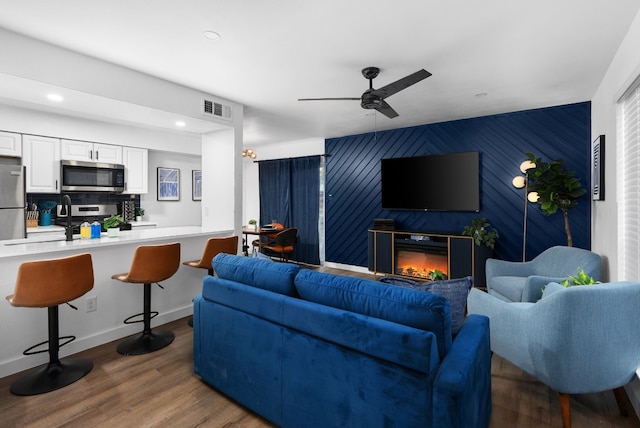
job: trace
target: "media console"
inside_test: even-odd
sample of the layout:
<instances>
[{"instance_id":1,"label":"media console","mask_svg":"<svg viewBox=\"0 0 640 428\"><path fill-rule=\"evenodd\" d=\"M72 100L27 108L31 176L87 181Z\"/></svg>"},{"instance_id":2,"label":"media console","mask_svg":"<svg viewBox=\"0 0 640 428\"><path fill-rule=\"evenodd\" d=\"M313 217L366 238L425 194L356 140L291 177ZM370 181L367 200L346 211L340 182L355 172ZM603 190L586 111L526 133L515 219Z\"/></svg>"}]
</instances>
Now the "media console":
<instances>
[{"instance_id":1,"label":"media console","mask_svg":"<svg viewBox=\"0 0 640 428\"><path fill-rule=\"evenodd\" d=\"M472 238L468 236L433 233L370 229L368 233L368 269L375 273L381 273L419 280L429 280L431 272L440 271L449 279L473 276L475 287L485 287L485 261L493 254L490 248L476 246Z\"/></svg>"}]
</instances>

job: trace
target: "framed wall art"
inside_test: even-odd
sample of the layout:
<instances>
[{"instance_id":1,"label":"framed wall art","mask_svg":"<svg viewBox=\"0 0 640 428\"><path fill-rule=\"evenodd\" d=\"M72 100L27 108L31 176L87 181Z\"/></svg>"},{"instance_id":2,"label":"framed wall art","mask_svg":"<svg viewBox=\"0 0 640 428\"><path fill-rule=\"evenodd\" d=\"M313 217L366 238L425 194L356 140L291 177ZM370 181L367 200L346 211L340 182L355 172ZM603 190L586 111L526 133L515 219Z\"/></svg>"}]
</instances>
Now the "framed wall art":
<instances>
[{"instance_id":1,"label":"framed wall art","mask_svg":"<svg viewBox=\"0 0 640 428\"><path fill-rule=\"evenodd\" d=\"M157 201L180 201L180 170L176 168L157 167Z\"/></svg>"},{"instance_id":2,"label":"framed wall art","mask_svg":"<svg viewBox=\"0 0 640 428\"><path fill-rule=\"evenodd\" d=\"M593 141L592 146L592 199L598 201L604 200L605 196L604 189L604 161L605 139L605 135L600 135Z\"/></svg>"},{"instance_id":3,"label":"framed wall art","mask_svg":"<svg viewBox=\"0 0 640 428\"><path fill-rule=\"evenodd\" d=\"M192 170L192 200L197 201L202 201L202 170Z\"/></svg>"}]
</instances>

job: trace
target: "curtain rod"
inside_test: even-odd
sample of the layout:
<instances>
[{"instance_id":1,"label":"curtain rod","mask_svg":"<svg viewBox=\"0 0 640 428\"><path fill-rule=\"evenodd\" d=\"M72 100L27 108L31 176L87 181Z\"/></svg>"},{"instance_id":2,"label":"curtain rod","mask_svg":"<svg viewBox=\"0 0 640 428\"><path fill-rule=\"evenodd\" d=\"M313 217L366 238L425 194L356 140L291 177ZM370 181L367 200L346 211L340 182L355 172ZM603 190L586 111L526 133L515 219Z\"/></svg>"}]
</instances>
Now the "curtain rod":
<instances>
[{"instance_id":1,"label":"curtain rod","mask_svg":"<svg viewBox=\"0 0 640 428\"><path fill-rule=\"evenodd\" d=\"M278 158L262 160L253 160L254 163L269 161L276 160L292 159L296 159L300 158L316 156L325 157L329 157L332 155L330 154L321 154L317 155L312 155L302 156L283 158Z\"/></svg>"}]
</instances>

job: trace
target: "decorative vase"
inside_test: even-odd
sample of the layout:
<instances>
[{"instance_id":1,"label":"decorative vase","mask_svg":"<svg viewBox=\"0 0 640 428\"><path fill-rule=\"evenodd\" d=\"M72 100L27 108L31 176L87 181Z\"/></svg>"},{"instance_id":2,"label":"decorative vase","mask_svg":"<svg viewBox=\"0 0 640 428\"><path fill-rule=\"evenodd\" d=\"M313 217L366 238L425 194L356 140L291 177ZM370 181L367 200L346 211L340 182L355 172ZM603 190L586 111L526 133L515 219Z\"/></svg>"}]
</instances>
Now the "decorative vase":
<instances>
[{"instance_id":1,"label":"decorative vase","mask_svg":"<svg viewBox=\"0 0 640 428\"><path fill-rule=\"evenodd\" d=\"M108 228L107 231L108 237L118 237L119 235L120 229L118 228Z\"/></svg>"}]
</instances>

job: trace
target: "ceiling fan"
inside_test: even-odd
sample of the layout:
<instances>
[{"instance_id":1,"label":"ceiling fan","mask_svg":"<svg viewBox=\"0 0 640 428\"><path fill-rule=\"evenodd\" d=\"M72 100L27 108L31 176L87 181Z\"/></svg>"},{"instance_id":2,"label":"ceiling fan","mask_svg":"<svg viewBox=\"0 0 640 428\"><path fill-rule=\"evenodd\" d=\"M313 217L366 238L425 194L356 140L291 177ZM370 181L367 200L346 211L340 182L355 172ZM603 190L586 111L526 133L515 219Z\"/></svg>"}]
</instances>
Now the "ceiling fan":
<instances>
[{"instance_id":1,"label":"ceiling fan","mask_svg":"<svg viewBox=\"0 0 640 428\"><path fill-rule=\"evenodd\" d=\"M351 98L347 97L337 98L302 98L297 100L300 101L337 100L357 100L361 101L361 107L365 109L375 109L389 118L393 118L399 115L384 99L432 75L431 73L423 69L416 72L378 89L373 89L373 79L377 77L380 71L379 67L367 67L361 70L363 75L369 82L369 89L364 92L360 98Z\"/></svg>"}]
</instances>

